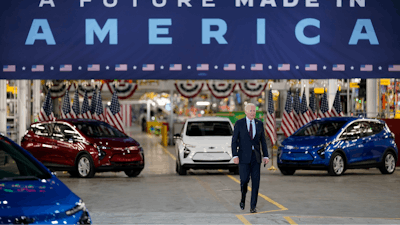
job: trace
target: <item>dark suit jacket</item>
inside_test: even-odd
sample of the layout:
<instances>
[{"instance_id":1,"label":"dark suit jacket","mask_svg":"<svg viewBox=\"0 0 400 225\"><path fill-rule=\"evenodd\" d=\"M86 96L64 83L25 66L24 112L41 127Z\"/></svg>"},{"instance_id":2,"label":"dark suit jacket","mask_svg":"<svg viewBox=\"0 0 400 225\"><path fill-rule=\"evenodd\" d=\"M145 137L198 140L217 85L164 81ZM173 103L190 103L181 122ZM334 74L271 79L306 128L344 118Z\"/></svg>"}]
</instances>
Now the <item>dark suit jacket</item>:
<instances>
[{"instance_id":1,"label":"dark suit jacket","mask_svg":"<svg viewBox=\"0 0 400 225\"><path fill-rule=\"evenodd\" d=\"M239 163L250 163L251 159L252 147L253 145L255 150L257 161L259 163L261 163L261 157L260 144L262 147L263 157L268 157L268 152L265 135L264 127L262 121L255 119L256 129L256 134L253 140L251 138L247 128L246 117L235 122L234 130L231 147L233 156L239 156Z\"/></svg>"}]
</instances>

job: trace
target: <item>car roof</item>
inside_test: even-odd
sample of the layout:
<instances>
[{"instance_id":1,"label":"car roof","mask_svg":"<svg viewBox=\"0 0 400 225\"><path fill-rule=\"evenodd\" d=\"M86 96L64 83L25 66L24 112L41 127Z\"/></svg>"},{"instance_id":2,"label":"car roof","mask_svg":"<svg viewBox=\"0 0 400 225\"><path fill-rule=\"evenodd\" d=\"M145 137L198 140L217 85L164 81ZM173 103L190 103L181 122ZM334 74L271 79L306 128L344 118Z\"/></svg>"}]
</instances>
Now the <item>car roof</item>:
<instances>
[{"instance_id":1,"label":"car roof","mask_svg":"<svg viewBox=\"0 0 400 225\"><path fill-rule=\"evenodd\" d=\"M384 122L384 121L376 119L363 117L330 117L328 118L319 118L315 120L320 121L344 121L349 122L357 120L365 120L379 122Z\"/></svg>"},{"instance_id":2,"label":"car roof","mask_svg":"<svg viewBox=\"0 0 400 225\"><path fill-rule=\"evenodd\" d=\"M189 122L194 122L211 121L230 121L229 118L221 117L213 117L207 116L209 117L202 117L190 118L186 120Z\"/></svg>"},{"instance_id":3,"label":"car roof","mask_svg":"<svg viewBox=\"0 0 400 225\"><path fill-rule=\"evenodd\" d=\"M55 120L41 121L30 124L33 125L39 123L47 123L64 122L70 123L72 124L77 122L88 123L105 123L105 122L93 119L85 119L77 118L75 119L71 118L68 118L64 119L59 119Z\"/></svg>"}]
</instances>

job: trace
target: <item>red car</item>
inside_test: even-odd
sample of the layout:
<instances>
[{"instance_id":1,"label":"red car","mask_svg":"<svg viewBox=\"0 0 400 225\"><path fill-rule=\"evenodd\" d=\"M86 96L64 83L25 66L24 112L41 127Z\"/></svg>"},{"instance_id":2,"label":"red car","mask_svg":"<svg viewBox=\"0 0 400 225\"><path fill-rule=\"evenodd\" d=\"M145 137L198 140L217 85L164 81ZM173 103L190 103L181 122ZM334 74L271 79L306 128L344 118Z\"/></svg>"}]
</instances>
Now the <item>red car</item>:
<instances>
[{"instance_id":1,"label":"red car","mask_svg":"<svg viewBox=\"0 0 400 225\"><path fill-rule=\"evenodd\" d=\"M85 178L93 177L96 172L117 171L124 171L127 176L132 177L138 176L145 166L143 150L139 143L133 139L107 123L100 121L88 119L61 119L63 120L39 122L32 124L23 139L21 145L46 166L55 171L68 171L71 176L77 176Z\"/></svg>"}]
</instances>

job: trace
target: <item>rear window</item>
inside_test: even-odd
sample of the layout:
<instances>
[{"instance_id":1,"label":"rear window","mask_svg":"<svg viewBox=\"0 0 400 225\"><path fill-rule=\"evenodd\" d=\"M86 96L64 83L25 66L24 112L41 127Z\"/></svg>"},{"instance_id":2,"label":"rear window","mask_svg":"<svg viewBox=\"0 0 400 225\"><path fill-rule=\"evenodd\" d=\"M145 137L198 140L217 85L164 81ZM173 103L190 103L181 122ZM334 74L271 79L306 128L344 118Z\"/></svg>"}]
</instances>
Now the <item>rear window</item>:
<instances>
[{"instance_id":1,"label":"rear window","mask_svg":"<svg viewBox=\"0 0 400 225\"><path fill-rule=\"evenodd\" d=\"M211 121L209 122L188 122L186 133L187 136L231 136L232 134L232 128L229 122Z\"/></svg>"}]
</instances>

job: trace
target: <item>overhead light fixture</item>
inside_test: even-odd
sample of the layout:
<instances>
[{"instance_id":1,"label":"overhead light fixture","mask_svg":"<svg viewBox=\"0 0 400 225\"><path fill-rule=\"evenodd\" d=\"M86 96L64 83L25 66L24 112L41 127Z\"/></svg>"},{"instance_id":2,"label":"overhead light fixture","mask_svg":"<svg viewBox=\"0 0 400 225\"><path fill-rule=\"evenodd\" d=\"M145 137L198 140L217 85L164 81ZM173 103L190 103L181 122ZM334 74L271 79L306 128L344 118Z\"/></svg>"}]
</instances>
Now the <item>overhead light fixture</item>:
<instances>
[{"instance_id":1,"label":"overhead light fixture","mask_svg":"<svg viewBox=\"0 0 400 225\"><path fill-rule=\"evenodd\" d=\"M196 105L201 106L206 106L210 105L210 102L206 101L200 101L196 102Z\"/></svg>"}]
</instances>

